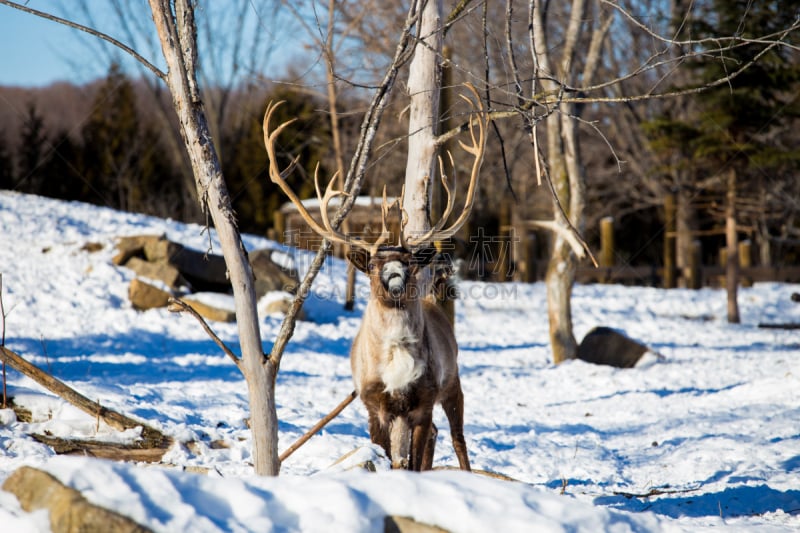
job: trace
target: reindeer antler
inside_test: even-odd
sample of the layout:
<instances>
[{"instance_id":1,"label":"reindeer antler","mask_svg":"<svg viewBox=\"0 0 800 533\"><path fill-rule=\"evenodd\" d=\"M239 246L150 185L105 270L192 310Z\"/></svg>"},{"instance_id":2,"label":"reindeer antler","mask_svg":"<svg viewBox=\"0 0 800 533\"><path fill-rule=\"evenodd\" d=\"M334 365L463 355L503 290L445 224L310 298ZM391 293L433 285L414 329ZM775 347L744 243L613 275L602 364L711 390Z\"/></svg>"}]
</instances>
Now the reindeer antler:
<instances>
[{"instance_id":1,"label":"reindeer antler","mask_svg":"<svg viewBox=\"0 0 800 533\"><path fill-rule=\"evenodd\" d=\"M485 151L486 139L485 133L488 125L488 112L483 108L479 94L472 84L466 83L466 87L472 94L474 100L464 95L460 95L472 108L471 114L478 115L470 118L469 125L471 142L470 146L459 140L459 145L468 153L474 156L470 179L463 209L456 220L448 227L443 229L452 212L455 200L455 196L448 185L441 156L439 158L439 164L442 184L447 196L447 203L441 218L431 229L419 236L404 236L401 229L401 245L409 249L434 241L447 239L455 234L467 220L473 206L479 173ZM451 167L455 170L452 154L448 151Z\"/></svg>"},{"instance_id":2,"label":"reindeer antler","mask_svg":"<svg viewBox=\"0 0 800 533\"><path fill-rule=\"evenodd\" d=\"M319 163L315 166L314 182L317 198L320 204L321 225L314 219L298 197L288 184L285 179L293 170L299 158L297 156L283 171L279 170L275 155L275 140L280 133L297 119L291 119L279 125L275 130L270 132L270 124L273 113L285 101L269 102L266 110L263 125L265 147L267 151L269 162L269 175L272 182L278 185L298 210L299 214L315 233L328 240L346 244L373 252L388 240L391 234L387 227L386 219L391 208L396 204L398 200L388 203L385 187L383 193L382 216L382 230L381 234L375 243L370 244L358 238L351 237L334 228L329 217L328 205L333 198L350 196L347 192L334 189L334 184L338 176L338 172L334 174L325 189L324 195L321 191L319 181Z\"/></svg>"},{"instance_id":3,"label":"reindeer antler","mask_svg":"<svg viewBox=\"0 0 800 533\"><path fill-rule=\"evenodd\" d=\"M436 240L444 240L454 235L466 221L470 214L473 206L479 173L485 151L486 139L485 133L488 123L488 114L481 104L480 96L474 86L467 82L466 86L474 98L460 95L472 108L469 126L471 145L459 141L460 146L474 158L464 206L457 219L449 227L444 228L453 210L456 196L450 187L445 173L443 159L439 157L441 180L447 196L447 203L441 218L431 229L421 235L407 237L403 234L406 224L406 215L402 209L404 189L399 197L390 203L387 199L386 190L384 186L381 210L382 224L381 233L375 242L370 244L359 238L350 237L334 228L329 218L328 205L333 198L350 196L347 192L333 188L338 172L332 178L322 194L319 183L319 164L315 167L314 180L316 194L320 204L321 225L314 219L288 184L284 178L292 172L298 160L298 156L281 172L276 160L274 144L278 135L297 119L286 121L270 132L270 123L273 113L284 101L270 102L267 107L263 123L264 140L269 160L269 174L271 181L279 186L295 206L303 219L315 233L330 241L342 243L375 253L379 247L387 242L391 235L387 225L387 220L390 210L397 204L400 208L400 245L408 250ZM456 169L452 155L448 150L451 168Z\"/></svg>"}]
</instances>

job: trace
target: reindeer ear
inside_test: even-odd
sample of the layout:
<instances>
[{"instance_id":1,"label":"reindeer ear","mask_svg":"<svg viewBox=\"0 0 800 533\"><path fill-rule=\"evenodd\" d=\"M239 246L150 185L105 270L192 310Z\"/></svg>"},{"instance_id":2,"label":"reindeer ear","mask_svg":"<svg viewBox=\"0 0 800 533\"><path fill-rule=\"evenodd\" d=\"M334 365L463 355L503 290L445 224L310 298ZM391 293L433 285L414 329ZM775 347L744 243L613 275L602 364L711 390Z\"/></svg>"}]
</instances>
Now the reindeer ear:
<instances>
[{"instance_id":1,"label":"reindeer ear","mask_svg":"<svg viewBox=\"0 0 800 533\"><path fill-rule=\"evenodd\" d=\"M351 248L347 255L350 262L359 270L365 273L367 272L370 255L368 251L361 249L355 248Z\"/></svg>"},{"instance_id":2,"label":"reindeer ear","mask_svg":"<svg viewBox=\"0 0 800 533\"><path fill-rule=\"evenodd\" d=\"M412 255L412 263L418 267L422 268L430 264L434 259L438 253L437 248L430 246L414 251Z\"/></svg>"}]
</instances>

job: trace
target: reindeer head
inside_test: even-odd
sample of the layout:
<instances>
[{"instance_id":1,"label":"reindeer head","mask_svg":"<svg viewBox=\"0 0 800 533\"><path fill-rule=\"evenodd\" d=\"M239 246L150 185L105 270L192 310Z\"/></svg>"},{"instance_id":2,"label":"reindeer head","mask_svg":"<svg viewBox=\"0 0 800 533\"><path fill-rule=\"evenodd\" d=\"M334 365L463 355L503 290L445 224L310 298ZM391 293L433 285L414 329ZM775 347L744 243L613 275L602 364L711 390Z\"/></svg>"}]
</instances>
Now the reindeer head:
<instances>
[{"instance_id":1,"label":"reindeer head","mask_svg":"<svg viewBox=\"0 0 800 533\"><path fill-rule=\"evenodd\" d=\"M420 296L417 283L417 272L432 262L437 253L435 248L427 247L412 252L402 247L382 246L374 252L363 249L354 248L348 254L348 258L356 268L367 274L370 280L371 297L383 305L389 307L404 307L410 302L418 300Z\"/></svg>"}]
</instances>

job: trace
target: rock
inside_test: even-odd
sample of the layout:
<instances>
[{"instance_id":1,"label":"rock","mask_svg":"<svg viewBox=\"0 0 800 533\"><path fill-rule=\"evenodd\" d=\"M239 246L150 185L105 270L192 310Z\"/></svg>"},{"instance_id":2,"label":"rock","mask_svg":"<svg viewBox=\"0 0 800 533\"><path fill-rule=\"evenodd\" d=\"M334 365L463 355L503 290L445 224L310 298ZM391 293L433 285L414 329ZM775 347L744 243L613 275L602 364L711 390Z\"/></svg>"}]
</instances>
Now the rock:
<instances>
[{"instance_id":1,"label":"rock","mask_svg":"<svg viewBox=\"0 0 800 533\"><path fill-rule=\"evenodd\" d=\"M129 288L129 299L134 309L141 311L153 308L166 307L171 294L139 279L136 278L131 281Z\"/></svg>"},{"instance_id":2,"label":"rock","mask_svg":"<svg viewBox=\"0 0 800 533\"><path fill-rule=\"evenodd\" d=\"M178 290L185 287L192 291L229 294L232 290L223 256L196 251L157 235L142 235L119 238L117 245L118 253L113 260L115 264L129 268L142 278L163 282L169 289ZM256 298L260 298L270 292L279 291L293 293L300 284L296 272L284 267L272 260L273 249L262 249L248 255L254 273ZM140 278L130 284L129 294L133 307L140 310L166 306L171 293L160 289ZM202 316L210 320L231 322L235 320L235 314L232 310L222 308L196 298L186 298L193 308ZM267 313L286 312L289 303L273 303Z\"/></svg>"},{"instance_id":3,"label":"rock","mask_svg":"<svg viewBox=\"0 0 800 533\"><path fill-rule=\"evenodd\" d=\"M138 275L145 278L160 281L173 289L188 285L186 281L178 270L170 264L163 262L159 262L155 263L146 261L138 257L133 256L123 266L132 270Z\"/></svg>"},{"instance_id":4,"label":"rock","mask_svg":"<svg viewBox=\"0 0 800 533\"><path fill-rule=\"evenodd\" d=\"M224 259L221 255L210 254L194 250L165 239L154 241L146 241L144 249L144 253L147 260L151 262L161 262L169 264L178 270L197 290L221 292L226 292L230 290L230 282L227 275L227 270Z\"/></svg>"},{"instance_id":5,"label":"rock","mask_svg":"<svg viewBox=\"0 0 800 533\"><path fill-rule=\"evenodd\" d=\"M42 509L48 510L53 533L99 532L110 531L117 533L147 533L151 530L122 515L88 502L78 491L63 484L48 473L31 467L23 466L11 474L3 485L3 490L14 494L25 511L30 512Z\"/></svg>"},{"instance_id":6,"label":"rock","mask_svg":"<svg viewBox=\"0 0 800 533\"><path fill-rule=\"evenodd\" d=\"M103 244L96 242L87 242L82 246L80 250L89 253L94 253L103 249Z\"/></svg>"},{"instance_id":7,"label":"rock","mask_svg":"<svg viewBox=\"0 0 800 533\"><path fill-rule=\"evenodd\" d=\"M237 319L234 311L217 306L211 304L200 300L195 297L188 296L181 299L190 306L201 316L209 320L224 322L233 322Z\"/></svg>"},{"instance_id":8,"label":"rock","mask_svg":"<svg viewBox=\"0 0 800 533\"><path fill-rule=\"evenodd\" d=\"M386 516L384 520L384 533L447 533L447 530L438 527L425 524L416 521L410 518L393 516Z\"/></svg>"},{"instance_id":9,"label":"rock","mask_svg":"<svg viewBox=\"0 0 800 533\"><path fill-rule=\"evenodd\" d=\"M620 368L631 368L635 366L646 352L650 352L648 347L611 328L605 327L596 327L585 336L578 347L577 358L591 363L608 365Z\"/></svg>"},{"instance_id":10,"label":"rock","mask_svg":"<svg viewBox=\"0 0 800 533\"><path fill-rule=\"evenodd\" d=\"M271 258L273 251L269 249L253 251L249 256L249 260L254 273L255 281L255 287L257 298L261 298L265 293L273 291L283 291L291 293L295 293L299 284L299 280L297 276L296 272L286 269L274 262Z\"/></svg>"},{"instance_id":11,"label":"rock","mask_svg":"<svg viewBox=\"0 0 800 533\"><path fill-rule=\"evenodd\" d=\"M268 302L263 308L263 313L266 315L279 314L286 315L291 307L293 300L291 297L287 296L287 297L275 299ZM297 315L297 320L306 320L306 312L301 308Z\"/></svg>"},{"instance_id":12,"label":"rock","mask_svg":"<svg viewBox=\"0 0 800 533\"><path fill-rule=\"evenodd\" d=\"M160 261L169 262L171 258L181 252L185 248L181 245L170 241L166 237L154 240L146 240L144 243L143 252L146 260L152 262L158 262Z\"/></svg>"},{"instance_id":13,"label":"rock","mask_svg":"<svg viewBox=\"0 0 800 533\"><path fill-rule=\"evenodd\" d=\"M141 235L137 236L120 237L117 241L116 248L118 252L112 260L113 264L120 266L128 262L131 257L144 257L144 249L147 242L153 241L157 241L165 239L165 235Z\"/></svg>"}]
</instances>

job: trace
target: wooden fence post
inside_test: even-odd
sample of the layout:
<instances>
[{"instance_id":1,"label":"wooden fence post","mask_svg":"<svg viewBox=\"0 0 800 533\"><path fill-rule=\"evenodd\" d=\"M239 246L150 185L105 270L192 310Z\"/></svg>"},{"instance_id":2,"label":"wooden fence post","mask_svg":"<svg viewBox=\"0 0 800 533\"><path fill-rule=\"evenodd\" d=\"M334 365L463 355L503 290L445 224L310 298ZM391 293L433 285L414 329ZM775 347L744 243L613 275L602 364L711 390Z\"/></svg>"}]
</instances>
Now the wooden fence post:
<instances>
[{"instance_id":1,"label":"wooden fence post","mask_svg":"<svg viewBox=\"0 0 800 533\"><path fill-rule=\"evenodd\" d=\"M508 275L512 258L509 255L509 249L513 235L513 231L511 223L511 212L508 202L501 202L499 216L499 233L492 245L496 246L496 262L494 266L495 272L495 280L501 282L509 281L510 277Z\"/></svg>"},{"instance_id":2,"label":"wooden fence post","mask_svg":"<svg viewBox=\"0 0 800 533\"><path fill-rule=\"evenodd\" d=\"M610 216L600 219L600 229L601 249L599 261L600 268L609 269L603 274L602 279L604 283L609 283L611 279L610 269L614 266L614 219Z\"/></svg>"},{"instance_id":3,"label":"wooden fence post","mask_svg":"<svg viewBox=\"0 0 800 533\"><path fill-rule=\"evenodd\" d=\"M528 231L524 233L525 237L523 241L524 258L525 268L523 281L530 283L537 281L536 262L536 254L537 236L535 231Z\"/></svg>"},{"instance_id":4,"label":"wooden fence post","mask_svg":"<svg viewBox=\"0 0 800 533\"><path fill-rule=\"evenodd\" d=\"M743 287L748 287L752 286L753 282L751 278L742 276L741 275L742 270L748 268L752 267L752 244L750 240L743 240L738 243L738 249L740 273L740 285Z\"/></svg>"},{"instance_id":5,"label":"wooden fence post","mask_svg":"<svg viewBox=\"0 0 800 533\"><path fill-rule=\"evenodd\" d=\"M693 240L690 247L691 250L690 261L687 284L690 289L701 289L703 284L702 273L702 246L700 240Z\"/></svg>"},{"instance_id":6,"label":"wooden fence post","mask_svg":"<svg viewBox=\"0 0 800 533\"><path fill-rule=\"evenodd\" d=\"M274 212L273 219L273 227L276 241L283 244L286 244L286 240L285 231L286 228L285 223L285 216L279 209Z\"/></svg>"}]
</instances>

